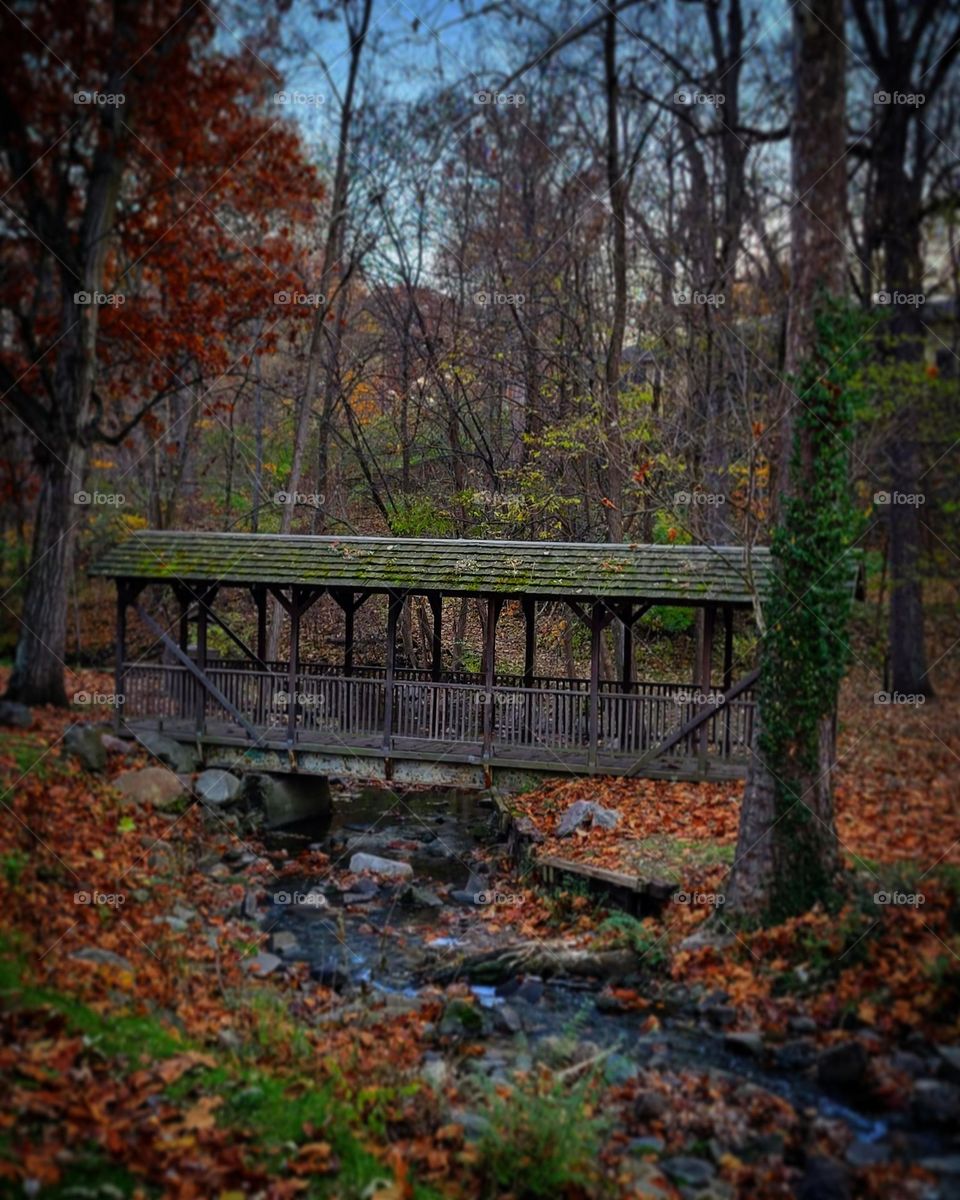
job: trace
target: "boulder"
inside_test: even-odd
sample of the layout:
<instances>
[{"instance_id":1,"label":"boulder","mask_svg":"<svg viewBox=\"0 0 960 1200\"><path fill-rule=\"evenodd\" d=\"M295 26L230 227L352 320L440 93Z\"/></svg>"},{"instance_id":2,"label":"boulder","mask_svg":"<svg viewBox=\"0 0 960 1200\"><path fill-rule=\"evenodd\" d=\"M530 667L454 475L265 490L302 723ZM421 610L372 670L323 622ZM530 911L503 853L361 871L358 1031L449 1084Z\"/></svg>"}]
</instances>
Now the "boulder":
<instances>
[{"instance_id":1,"label":"boulder","mask_svg":"<svg viewBox=\"0 0 960 1200\"><path fill-rule=\"evenodd\" d=\"M107 752L102 740L105 731L100 727L88 724L76 724L69 727L63 737L64 750L79 761L86 770L97 773L105 769L107 761Z\"/></svg>"},{"instance_id":2,"label":"boulder","mask_svg":"<svg viewBox=\"0 0 960 1200\"><path fill-rule=\"evenodd\" d=\"M922 1125L932 1125L938 1127L955 1127L960 1121L960 1087L944 1080L936 1079L919 1079L915 1085L912 1100L912 1109L917 1122Z\"/></svg>"},{"instance_id":3,"label":"boulder","mask_svg":"<svg viewBox=\"0 0 960 1200\"><path fill-rule=\"evenodd\" d=\"M539 844L545 842L545 836L535 824L531 818L525 816L514 819L513 826L516 834L534 844Z\"/></svg>"},{"instance_id":4,"label":"boulder","mask_svg":"<svg viewBox=\"0 0 960 1200\"><path fill-rule=\"evenodd\" d=\"M960 1084L960 1046L945 1044L938 1044L935 1049L940 1061L942 1074L952 1082Z\"/></svg>"},{"instance_id":5,"label":"boulder","mask_svg":"<svg viewBox=\"0 0 960 1200\"><path fill-rule=\"evenodd\" d=\"M28 706L12 701L0 700L0 725L9 727L28 728L33 725L33 714Z\"/></svg>"},{"instance_id":6,"label":"boulder","mask_svg":"<svg viewBox=\"0 0 960 1200\"><path fill-rule=\"evenodd\" d=\"M426 1057L420 1071L420 1078L437 1092L442 1091L450 1081L452 1072L448 1064L442 1056L438 1055L434 1057Z\"/></svg>"},{"instance_id":7,"label":"boulder","mask_svg":"<svg viewBox=\"0 0 960 1200\"><path fill-rule=\"evenodd\" d=\"M707 1160L690 1156L676 1156L661 1161L659 1165L664 1173L675 1183L700 1188L705 1187L712 1180L716 1173L715 1168Z\"/></svg>"},{"instance_id":8,"label":"boulder","mask_svg":"<svg viewBox=\"0 0 960 1200\"><path fill-rule=\"evenodd\" d=\"M266 976L271 974L281 966L283 960L277 955L266 951L262 951L246 961L245 966L248 971L259 976Z\"/></svg>"},{"instance_id":9,"label":"boulder","mask_svg":"<svg viewBox=\"0 0 960 1200\"><path fill-rule=\"evenodd\" d=\"M702 1008L703 1015L714 1025L724 1027L734 1024L738 1016L737 1010L733 1005L718 1003L710 1003Z\"/></svg>"},{"instance_id":10,"label":"boulder","mask_svg":"<svg viewBox=\"0 0 960 1200\"><path fill-rule=\"evenodd\" d=\"M632 1139L627 1146L628 1152L632 1155L638 1156L661 1155L666 1145L662 1138L652 1135Z\"/></svg>"},{"instance_id":11,"label":"boulder","mask_svg":"<svg viewBox=\"0 0 960 1200\"><path fill-rule=\"evenodd\" d=\"M491 1126L489 1118L480 1113L464 1108L451 1108L449 1114L451 1122L461 1126L464 1133L464 1138L468 1141L476 1141L485 1137L490 1133Z\"/></svg>"},{"instance_id":12,"label":"boulder","mask_svg":"<svg viewBox=\"0 0 960 1200\"><path fill-rule=\"evenodd\" d=\"M185 933L188 929L188 923L181 918L170 915L165 916L159 916L154 918L154 923L167 925L173 931L179 933Z\"/></svg>"},{"instance_id":13,"label":"boulder","mask_svg":"<svg viewBox=\"0 0 960 1200\"><path fill-rule=\"evenodd\" d=\"M503 1034L513 1035L521 1032L523 1028L521 1018L514 1008L507 1004L500 1004L493 1009L493 1023L495 1030Z\"/></svg>"},{"instance_id":14,"label":"boulder","mask_svg":"<svg viewBox=\"0 0 960 1200\"><path fill-rule=\"evenodd\" d=\"M484 1023L483 1014L479 1008L463 999L455 998L446 1004L438 1026L438 1033L442 1036L462 1037L467 1036L478 1036L483 1033Z\"/></svg>"},{"instance_id":15,"label":"boulder","mask_svg":"<svg viewBox=\"0 0 960 1200\"><path fill-rule=\"evenodd\" d=\"M101 739L102 745L108 753L113 753L130 754L136 749L135 744L132 742L109 733L104 733Z\"/></svg>"},{"instance_id":16,"label":"boulder","mask_svg":"<svg viewBox=\"0 0 960 1200\"><path fill-rule=\"evenodd\" d=\"M283 774L251 773L243 778L242 797L263 810L265 827L272 829L322 816L329 812L331 807L331 798L328 780L324 776Z\"/></svg>"},{"instance_id":17,"label":"boulder","mask_svg":"<svg viewBox=\"0 0 960 1200\"><path fill-rule=\"evenodd\" d=\"M400 895L400 902L409 907L434 908L443 907L443 901L433 892L426 888L422 888L407 884Z\"/></svg>"},{"instance_id":18,"label":"boulder","mask_svg":"<svg viewBox=\"0 0 960 1200\"><path fill-rule=\"evenodd\" d=\"M352 981L342 966L334 957L321 963L313 963L310 967L310 977L316 982L335 991L341 992L350 987Z\"/></svg>"},{"instance_id":19,"label":"boulder","mask_svg":"<svg viewBox=\"0 0 960 1200\"><path fill-rule=\"evenodd\" d=\"M765 1133L760 1133L747 1137L745 1141L737 1143L735 1147L735 1152L738 1157L749 1163L755 1163L771 1157L782 1158L785 1146L785 1137L783 1133L776 1131ZM718 1155L714 1155L717 1162L723 1151Z\"/></svg>"},{"instance_id":20,"label":"boulder","mask_svg":"<svg viewBox=\"0 0 960 1200\"><path fill-rule=\"evenodd\" d=\"M149 767L125 772L116 779L114 786L131 803L148 804L161 811L167 811L176 806L185 794L184 786L175 774L166 767Z\"/></svg>"},{"instance_id":21,"label":"boulder","mask_svg":"<svg viewBox=\"0 0 960 1200\"><path fill-rule=\"evenodd\" d=\"M169 843L164 841L157 841L147 854L147 865L150 870L163 874L170 873L175 867L175 855L173 849Z\"/></svg>"},{"instance_id":22,"label":"boulder","mask_svg":"<svg viewBox=\"0 0 960 1200\"><path fill-rule=\"evenodd\" d=\"M869 1142L859 1139L854 1139L847 1148L845 1155L845 1161L855 1168L868 1168L889 1162L891 1155L891 1150L888 1145L878 1142Z\"/></svg>"},{"instance_id":23,"label":"boulder","mask_svg":"<svg viewBox=\"0 0 960 1200\"><path fill-rule=\"evenodd\" d=\"M380 875L396 878L406 878L413 875L413 869L409 863L401 862L366 853L360 852L352 856L349 867L350 872L356 874L367 871Z\"/></svg>"},{"instance_id":24,"label":"boulder","mask_svg":"<svg viewBox=\"0 0 960 1200\"><path fill-rule=\"evenodd\" d=\"M516 998L526 1003L533 1005L537 1004L544 994L544 984L539 978L531 977L522 981L517 988L515 994Z\"/></svg>"},{"instance_id":25,"label":"boulder","mask_svg":"<svg viewBox=\"0 0 960 1200\"><path fill-rule=\"evenodd\" d=\"M129 960L120 955L108 950L98 947L83 947L71 953L70 957L75 960L93 963L97 965L107 965L131 974L134 972L134 966Z\"/></svg>"},{"instance_id":26,"label":"boulder","mask_svg":"<svg viewBox=\"0 0 960 1200\"><path fill-rule=\"evenodd\" d=\"M608 829L616 827L620 818L619 812L605 807L596 802L580 800L573 803L561 817L556 829L556 835L560 837L571 835L574 831L584 825Z\"/></svg>"},{"instance_id":27,"label":"boulder","mask_svg":"<svg viewBox=\"0 0 960 1200\"><path fill-rule=\"evenodd\" d=\"M762 1033L756 1031L728 1032L723 1039L726 1047L736 1053L759 1059L765 1055L765 1045Z\"/></svg>"},{"instance_id":28,"label":"boulder","mask_svg":"<svg viewBox=\"0 0 960 1200\"><path fill-rule=\"evenodd\" d=\"M149 731L136 734L138 741L153 757L176 773L190 774L196 770L199 762L198 756L194 748L188 744L178 742L157 732Z\"/></svg>"},{"instance_id":29,"label":"boulder","mask_svg":"<svg viewBox=\"0 0 960 1200\"><path fill-rule=\"evenodd\" d=\"M807 1161L805 1172L795 1190L796 1200L850 1200L851 1194L850 1170L841 1163L827 1156L812 1156Z\"/></svg>"},{"instance_id":30,"label":"boulder","mask_svg":"<svg viewBox=\"0 0 960 1200\"><path fill-rule=\"evenodd\" d=\"M936 1156L929 1156L919 1160L919 1166L926 1170L936 1174L960 1177L960 1154L947 1154Z\"/></svg>"},{"instance_id":31,"label":"boulder","mask_svg":"<svg viewBox=\"0 0 960 1200\"><path fill-rule=\"evenodd\" d=\"M805 1070L814 1064L816 1057L816 1046L812 1039L804 1038L797 1038L786 1041L776 1048L774 1054L776 1063L779 1068L786 1070Z\"/></svg>"},{"instance_id":32,"label":"boulder","mask_svg":"<svg viewBox=\"0 0 960 1200\"><path fill-rule=\"evenodd\" d=\"M860 1042L851 1040L838 1043L823 1051L816 1060L817 1081L824 1087L847 1089L857 1086L862 1080L866 1072L868 1061L867 1052Z\"/></svg>"},{"instance_id":33,"label":"boulder","mask_svg":"<svg viewBox=\"0 0 960 1200\"><path fill-rule=\"evenodd\" d=\"M197 777L193 786L194 793L204 803L211 806L224 805L236 799L242 789L242 781L224 769L215 768L203 771Z\"/></svg>"},{"instance_id":34,"label":"boulder","mask_svg":"<svg viewBox=\"0 0 960 1200\"><path fill-rule=\"evenodd\" d=\"M663 1093L651 1088L642 1088L634 1095L634 1116L642 1122L660 1119L666 1114L669 1104L667 1097Z\"/></svg>"},{"instance_id":35,"label":"boulder","mask_svg":"<svg viewBox=\"0 0 960 1200\"><path fill-rule=\"evenodd\" d=\"M272 952L279 955L288 956L299 951L300 947L298 940L292 932L286 931L276 931L271 937L270 947Z\"/></svg>"},{"instance_id":36,"label":"boulder","mask_svg":"<svg viewBox=\"0 0 960 1200\"><path fill-rule=\"evenodd\" d=\"M374 880L367 878L361 878L354 883L350 890L353 893L357 893L372 898L376 897L380 891L380 887Z\"/></svg>"},{"instance_id":37,"label":"boulder","mask_svg":"<svg viewBox=\"0 0 960 1200\"><path fill-rule=\"evenodd\" d=\"M906 1074L913 1078L917 1078L930 1075L931 1069L929 1061L921 1056L906 1050L893 1052L890 1057L890 1064L893 1069Z\"/></svg>"},{"instance_id":38,"label":"boulder","mask_svg":"<svg viewBox=\"0 0 960 1200\"><path fill-rule=\"evenodd\" d=\"M219 1030L217 1034L217 1043L224 1049L231 1052L239 1052L243 1047L243 1040L240 1034L232 1027L226 1027Z\"/></svg>"}]
</instances>

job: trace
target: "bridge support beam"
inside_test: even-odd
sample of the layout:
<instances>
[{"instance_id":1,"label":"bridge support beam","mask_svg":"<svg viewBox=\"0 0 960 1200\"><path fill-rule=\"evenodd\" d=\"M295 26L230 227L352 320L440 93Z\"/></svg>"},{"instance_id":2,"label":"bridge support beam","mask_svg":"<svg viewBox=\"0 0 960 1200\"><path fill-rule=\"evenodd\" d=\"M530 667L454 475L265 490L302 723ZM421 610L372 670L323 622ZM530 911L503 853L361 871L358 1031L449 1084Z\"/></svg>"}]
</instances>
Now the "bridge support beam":
<instances>
[{"instance_id":1,"label":"bridge support beam","mask_svg":"<svg viewBox=\"0 0 960 1200\"><path fill-rule=\"evenodd\" d=\"M600 696L599 686L602 639L603 631L613 618L613 614L605 603L596 600L591 606L589 623L591 632L591 661L590 668L588 765L591 772L597 769L599 738Z\"/></svg>"},{"instance_id":2,"label":"bridge support beam","mask_svg":"<svg viewBox=\"0 0 960 1200\"><path fill-rule=\"evenodd\" d=\"M261 661L265 660L267 640L267 600L266 589L261 584L253 587L251 591L256 608L257 617L256 654Z\"/></svg>"},{"instance_id":3,"label":"bridge support beam","mask_svg":"<svg viewBox=\"0 0 960 1200\"><path fill-rule=\"evenodd\" d=\"M126 626L127 608L133 600L133 588L130 582L124 579L117 579L117 590L116 635L115 700L115 726L119 733L123 719L125 676L124 667L126 656Z\"/></svg>"},{"instance_id":4,"label":"bridge support beam","mask_svg":"<svg viewBox=\"0 0 960 1200\"><path fill-rule=\"evenodd\" d=\"M384 708L383 749L389 752L392 744L393 728L394 688L397 629L405 598L401 593L391 592L389 595L387 631Z\"/></svg>"},{"instance_id":5,"label":"bridge support beam","mask_svg":"<svg viewBox=\"0 0 960 1200\"><path fill-rule=\"evenodd\" d=\"M430 593L428 597L433 619L431 645L431 677L434 682L440 681L442 670L442 623L443 599L441 593Z\"/></svg>"},{"instance_id":6,"label":"bridge support beam","mask_svg":"<svg viewBox=\"0 0 960 1200\"><path fill-rule=\"evenodd\" d=\"M626 601L621 618L622 628L622 645L621 682L626 692L633 680L634 666L633 630L634 624L634 607L632 603Z\"/></svg>"},{"instance_id":7,"label":"bridge support beam","mask_svg":"<svg viewBox=\"0 0 960 1200\"><path fill-rule=\"evenodd\" d=\"M535 674L536 660L536 601L531 597L524 596L521 601L525 625L524 676L524 687L533 687L533 679Z\"/></svg>"},{"instance_id":8,"label":"bridge support beam","mask_svg":"<svg viewBox=\"0 0 960 1200\"><path fill-rule=\"evenodd\" d=\"M709 696L712 686L712 663L716 617L716 605L708 604L702 610L698 627L697 666L697 684L704 696ZM708 743L708 722L704 721L699 727L698 742L698 755L700 770L706 770Z\"/></svg>"},{"instance_id":9,"label":"bridge support beam","mask_svg":"<svg viewBox=\"0 0 960 1200\"><path fill-rule=\"evenodd\" d=\"M483 760L488 763L492 755L493 735L495 723L494 716L494 699L496 636L496 628L504 601L501 597L488 596L486 604L485 635L483 663L484 671L483 740Z\"/></svg>"},{"instance_id":10,"label":"bridge support beam","mask_svg":"<svg viewBox=\"0 0 960 1200\"><path fill-rule=\"evenodd\" d=\"M728 604L723 606L724 639L723 662L723 689L725 693L730 689L732 682L733 644L733 607ZM724 754L729 758L731 742L731 716L730 709L725 706L724 717Z\"/></svg>"}]
</instances>

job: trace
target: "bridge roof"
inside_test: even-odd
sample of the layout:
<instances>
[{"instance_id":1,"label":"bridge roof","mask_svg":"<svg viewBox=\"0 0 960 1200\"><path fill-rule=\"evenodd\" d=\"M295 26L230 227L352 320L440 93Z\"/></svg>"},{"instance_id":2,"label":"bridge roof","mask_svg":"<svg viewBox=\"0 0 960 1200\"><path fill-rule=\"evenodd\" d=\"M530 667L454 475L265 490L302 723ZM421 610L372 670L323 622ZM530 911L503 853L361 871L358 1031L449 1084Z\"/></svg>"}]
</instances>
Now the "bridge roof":
<instances>
[{"instance_id":1,"label":"bridge roof","mask_svg":"<svg viewBox=\"0 0 960 1200\"><path fill-rule=\"evenodd\" d=\"M537 596L542 598L627 599L692 605L714 602L750 605L755 588L763 594L770 578L769 549L754 547L748 556L743 547L498 541L157 531L137 531L113 547L92 567L92 574L140 580L194 583L301 585L382 592L392 590L469 595Z\"/></svg>"}]
</instances>

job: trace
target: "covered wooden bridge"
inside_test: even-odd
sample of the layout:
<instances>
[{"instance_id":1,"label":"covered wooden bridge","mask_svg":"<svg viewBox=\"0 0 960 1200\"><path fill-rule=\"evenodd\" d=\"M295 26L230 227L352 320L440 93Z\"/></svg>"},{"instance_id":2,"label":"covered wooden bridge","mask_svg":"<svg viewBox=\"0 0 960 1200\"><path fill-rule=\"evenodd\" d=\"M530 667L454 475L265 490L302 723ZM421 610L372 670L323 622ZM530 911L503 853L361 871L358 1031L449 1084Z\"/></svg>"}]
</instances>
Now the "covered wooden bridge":
<instances>
[{"instance_id":1,"label":"covered wooden bridge","mask_svg":"<svg viewBox=\"0 0 960 1200\"><path fill-rule=\"evenodd\" d=\"M207 762L360 777L481 784L515 772L640 774L661 777L726 778L744 773L753 734L755 669L735 668L732 639L736 612L749 612L768 584L771 560L766 548L585 544L181 532L136 532L109 551L93 572L117 580L117 720L132 733L153 730L199 745ZM697 609L696 653L685 678L654 681L635 678L635 623L654 605ZM562 602L590 635L590 676L569 678L537 673L538 611ZM443 600L473 596L482 602L484 641L480 671L450 670L443 653ZM306 612L326 593L344 613L344 653L337 663L311 661L301 656L301 625ZM397 634L403 606L416 596L425 597L432 613L429 667L417 668L402 660ZM357 662L354 645L354 614L374 595L386 597L382 652L377 662ZM523 670L505 671L498 657L498 623L506 603L518 604L524 621ZM256 637L242 638L224 615L232 588L251 593L256 610ZM267 661L268 598L280 605L288 628L289 656L282 661ZM167 585L177 598L179 617L168 631L146 608L144 591L151 585ZM151 658L133 660L127 653L127 619L132 610L152 634ZM619 626L616 677L603 677L602 639L613 621ZM215 626L233 649L229 658L210 655L208 635Z\"/></svg>"}]
</instances>

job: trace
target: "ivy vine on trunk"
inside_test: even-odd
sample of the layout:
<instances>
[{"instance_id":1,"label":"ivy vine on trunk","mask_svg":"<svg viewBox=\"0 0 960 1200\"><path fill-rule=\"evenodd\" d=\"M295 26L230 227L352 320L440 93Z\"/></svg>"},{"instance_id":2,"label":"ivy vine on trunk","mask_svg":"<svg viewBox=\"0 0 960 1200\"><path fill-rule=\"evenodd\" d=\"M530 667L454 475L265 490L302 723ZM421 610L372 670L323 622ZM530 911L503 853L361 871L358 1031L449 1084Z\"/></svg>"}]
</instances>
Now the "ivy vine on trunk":
<instances>
[{"instance_id":1,"label":"ivy vine on trunk","mask_svg":"<svg viewBox=\"0 0 960 1200\"><path fill-rule=\"evenodd\" d=\"M762 724L757 746L773 780L772 873L767 914L776 920L805 910L834 891L838 868L830 774L834 760L835 718L838 690L849 659L847 628L852 600L850 549L854 523L849 481L849 445L855 412L863 317L846 302L822 294L814 313L814 347L792 383L801 400L794 418L788 489L772 544L776 585L767 604L759 692Z\"/></svg>"}]
</instances>

